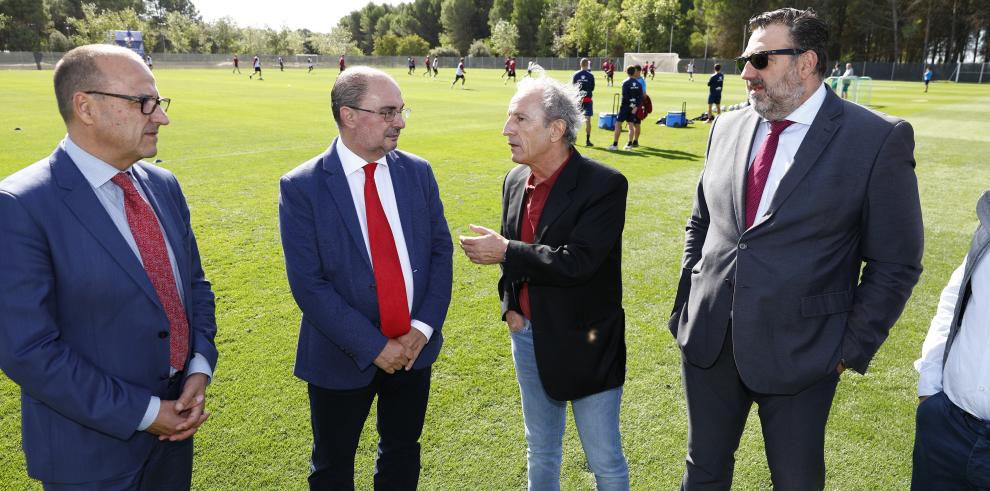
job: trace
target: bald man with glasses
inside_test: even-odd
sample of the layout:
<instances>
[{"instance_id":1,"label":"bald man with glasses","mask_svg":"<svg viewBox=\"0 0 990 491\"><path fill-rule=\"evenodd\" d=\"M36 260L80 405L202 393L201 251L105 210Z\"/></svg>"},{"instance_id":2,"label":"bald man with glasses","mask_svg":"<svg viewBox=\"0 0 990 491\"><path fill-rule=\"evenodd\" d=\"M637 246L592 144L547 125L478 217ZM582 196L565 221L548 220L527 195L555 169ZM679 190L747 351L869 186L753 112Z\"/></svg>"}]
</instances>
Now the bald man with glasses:
<instances>
[{"instance_id":1,"label":"bald man with glasses","mask_svg":"<svg viewBox=\"0 0 990 491\"><path fill-rule=\"evenodd\" d=\"M732 482L734 456L752 404L757 404L774 490L821 489L825 486L824 442L826 422L841 373L848 368L863 374L901 313L922 271L923 230L913 154L913 133L910 124L842 100L824 86L828 32L826 24L810 10L782 9L757 15L750 22L751 38L740 62L751 105L746 109L722 115L713 124L704 168L687 228L681 276L669 327L682 351L682 374L687 402L689 431L683 490L730 489Z\"/></svg>"},{"instance_id":2,"label":"bald man with glasses","mask_svg":"<svg viewBox=\"0 0 990 491\"><path fill-rule=\"evenodd\" d=\"M59 110L66 124L67 135L50 156L0 181L0 367L21 389L21 424L28 475L41 481L45 490L190 489L194 435L206 419L206 388L217 362L214 295L204 275L186 201L172 172L140 160L156 155L159 129L170 122L165 113L170 100L159 96L153 75L140 57L128 49L107 45L88 45L69 51L55 67L54 84Z\"/></svg>"},{"instance_id":3,"label":"bald man with glasses","mask_svg":"<svg viewBox=\"0 0 990 491\"><path fill-rule=\"evenodd\" d=\"M442 329L451 296L453 247L432 167L422 158L397 149L398 138L410 115L396 81L383 72L366 67L352 67L338 77L331 91L331 108L339 133L326 151L281 177L279 210L281 234L289 285L302 314L294 375L308 383L313 441L309 487L314 490L354 488L355 453L372 403L377 397L378 456L374 478L374 489L416 489L420 468L420 437L423 428L431 382L431 369L443 342Z\"/></svg>"}]
</instances>

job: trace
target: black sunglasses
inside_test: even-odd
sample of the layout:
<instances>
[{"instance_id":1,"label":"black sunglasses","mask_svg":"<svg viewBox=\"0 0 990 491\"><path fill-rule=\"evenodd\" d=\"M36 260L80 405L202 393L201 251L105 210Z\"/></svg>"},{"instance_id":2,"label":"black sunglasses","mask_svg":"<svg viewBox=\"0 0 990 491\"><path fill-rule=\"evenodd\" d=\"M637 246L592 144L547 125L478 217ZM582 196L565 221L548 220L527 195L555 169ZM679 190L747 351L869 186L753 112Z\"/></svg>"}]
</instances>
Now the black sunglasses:
<instances>
[{"instance_id":1,"label":"black sunglasses","mask_svg":"<svg viewBox=\"0 0 990 491\"><path fill-rule=\"evenodd\" d=\"M142 114L147 115L154 113L156 107L161 106L163 111L166 113L171 100L168 98L161 98L153 96L134 96L96 91L85 91L86 94L95 94L123 99L139 103Z\"/></svg>"},{"instance_id":2,"label":"black sunglasses","mask_svg":"<svg viewBox=\"0 0 990 491\"><path fill-rule=\"evenodd\" d=\"M757 70L765 69L768 65L770 55L784 54L793 56L801 54L809 50L801 49L790 48L786 49L781 49L762 51L754 53L748 56L741 56L736 59L736 64L739 71L742 72L748 62Z\"/></svg>"}]
</instances>

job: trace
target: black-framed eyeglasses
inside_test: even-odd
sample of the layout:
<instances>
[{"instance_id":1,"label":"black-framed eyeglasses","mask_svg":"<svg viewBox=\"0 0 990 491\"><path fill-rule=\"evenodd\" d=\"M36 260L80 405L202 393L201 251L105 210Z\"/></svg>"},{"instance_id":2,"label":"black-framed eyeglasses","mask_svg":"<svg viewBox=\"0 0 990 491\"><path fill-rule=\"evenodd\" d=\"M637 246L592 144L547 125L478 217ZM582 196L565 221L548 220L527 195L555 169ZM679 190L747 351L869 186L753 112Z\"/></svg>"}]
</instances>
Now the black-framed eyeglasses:
<instances>
[{"instance_id":1,"label":"black-framed eyeglasses","mask_svg":"<svg viewBox=\"0 0 990 491\"><path fill-rule=\"evenodd\" d=\"M809 50L802 49L789 48L785 49L779 49L763 51L753 53L748 56L741 56L736 59L736 64L739 71L742 72L748 62L757 70L765 69L768 65L770 55L784 54L793 56L801 54Z\"/></svg>"},{"instance_id":2,"label":"black-framed eyeglasses","mask_svg":"<svg viewBox=\"0 0 990 491\"><path fill-rule=\"evenodd\" d=\"M394 121L395 117L400 114L402 115L403 119L408 119L411 114L411 108L392 109L381 111L377 111L351 106L344 106L356 110L379 115L383 117L385 122L390 122Z\"/></svg>"},{"instance_id":3,"label":"black-framed eyeglasses","mask_svg":"<svg viewBox=\"0 0 990 491\"><path fill-rule=\"evenodd\" d=\"M156 107L161 106L163 112L167 112L171 99L152 96L135 96L97 91L85 91L86 94L94 94L118 98L139 103L142 114L146 115L150 115L154 113Z\"/></svg>"}]
</instances>

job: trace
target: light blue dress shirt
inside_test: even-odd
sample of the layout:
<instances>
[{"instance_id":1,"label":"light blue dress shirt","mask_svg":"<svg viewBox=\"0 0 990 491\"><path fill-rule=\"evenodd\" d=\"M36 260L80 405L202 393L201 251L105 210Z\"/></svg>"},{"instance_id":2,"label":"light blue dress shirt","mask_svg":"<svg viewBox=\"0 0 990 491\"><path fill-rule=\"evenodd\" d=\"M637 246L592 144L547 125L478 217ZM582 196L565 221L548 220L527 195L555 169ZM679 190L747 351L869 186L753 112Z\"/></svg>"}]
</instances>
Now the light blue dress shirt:
<instances>
[{"instance_id":1,"label":"light blue dress shirt","mask_svg":"<svg viewBox=\"0 0 990 491\"><path fill-rule=\"evenodd\" d=\"M126 218L123 190L110 180L121 171L87 152L77 145L67 135L61 145L91 186L99 201L105 209L114 224L138 259L141 260L140 253ZM144 416L136 430L141 431L147 429L156 419L160 409L160 398L152 396ZM199 373L205 374L212 380L212 369L203 354L195 353L187 368L188 374ZM184 300L184 292L174 254L169 241L165 240L168 255L180 300ZM128 168L127 173L141 197L147 202L149 202L142 187L130 173ZM161 225L159 216L159 226L163 237L167 236ZM170 375L177 371L170 366Z\"/></svg>"}]
</instances>

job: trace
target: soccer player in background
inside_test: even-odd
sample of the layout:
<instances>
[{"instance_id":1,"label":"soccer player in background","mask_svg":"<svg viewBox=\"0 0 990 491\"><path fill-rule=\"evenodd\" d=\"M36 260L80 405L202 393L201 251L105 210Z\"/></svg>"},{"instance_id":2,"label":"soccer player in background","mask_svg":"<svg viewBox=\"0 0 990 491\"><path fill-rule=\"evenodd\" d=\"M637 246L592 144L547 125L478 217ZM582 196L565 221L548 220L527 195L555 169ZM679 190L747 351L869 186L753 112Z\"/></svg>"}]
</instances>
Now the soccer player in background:
<instances>
[{"instance_id":1,"label":"soccer player in background","mask_svg":"<svg viewBox=\"0 0 990 491\"><path fill-rule=\"evenodd\" d=\"M629 129L629 140L624 149L629 150L633 148L633 142L638 140L638 119L635 113L638 106L642 103L643 93L643 89L636 74L636 67L630 66L625 69L628 77L622 84L622 97L616 123L613 143L607 150L614 151L618 150L618 142L621 135L622 123L627 121Z\"/></svg>"},{"instance_id":2,"label":"soccer player in background","mask_svg":"<svg viewBox=\"0 0 990 491\"><path fill-rule=\"evenodd\" d=\"M712 108L713 104L718 116L721 113L720 106L722 91L724 80L724 74L721 73L721 64L715 64L714 67L715 72L710 78L707 84L709 88L708 106L707 113L708 118L706 122L710 125L713 121Z\"/></svg>"},{"instance_id":3,"label":"soccer player in background","mask_svg":"<svg viewBox=\"0 0 990 491\"><path fill-rule=\"evenodd\" d=\"M452 83L450 89L454 86L459 79L462 83L462 89L464 88L465 80L466 82L465 76L464 59L465 58L461 57L457 66L455 74L455 79Z\"/></svg>"},{"instance_id":4,"label":"soccer player in background","mask_svg":"<svg viewBox=\"0 0 990 491\"><path fill-rule=\"evenodd\" d=\"M582 58L580 62L580 70L574 73L572 79L572 83L578 87L582 112L584 116L586 135L586 146L590 147L594 145L590 142L591 125L591 119L593 115L593 93L595 86L595 80L594 76L590 70L590 60L587 58Z\"/></svg>"},{"instance_id":5,"label":"soccer player in background","mask_svg":"<svg viewBox=\"0 0 990 491\"><path fill-rule=\"evenodd\" d=\"M511 78L515 84L517 82L516 75L516 62L515 57L510 57L508 64L508 74L505 79L503 85L507 85L507 81Z\"/></svg>"},{"instance_id":6,"label":"soccer player in background","mask_svg":"<svg viewBox=\"0 0 990 491\"><path fill-rule=\"evenodd\" d=\"M254 68L254 72L249 77L249 79L253 79L254 74L259 74L259 80L263 80L262 73L260 57L256 54L253 58L253 62L252 63Z\"/></svg>"},{"instance_id":7,"label":"soccer player in background","mask_svg":"<svg viewBox=\"0 0 990 491\"><path fill-rule=\"evenodd\" d=\"M233 54L233 68L232 73L236 72L236 73L240 74L241 73L239 69L239 59L237 54Z\"/></svg>"}]
</instances>

